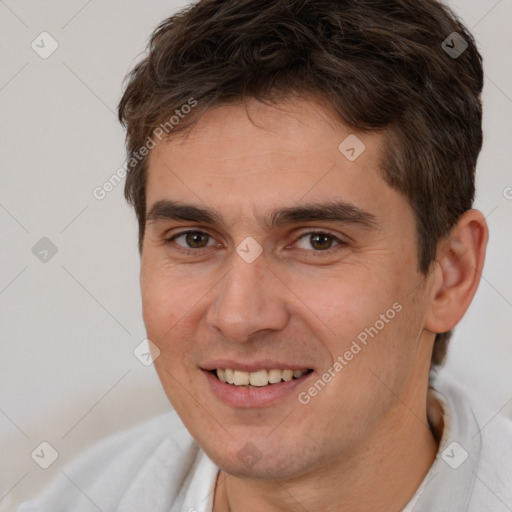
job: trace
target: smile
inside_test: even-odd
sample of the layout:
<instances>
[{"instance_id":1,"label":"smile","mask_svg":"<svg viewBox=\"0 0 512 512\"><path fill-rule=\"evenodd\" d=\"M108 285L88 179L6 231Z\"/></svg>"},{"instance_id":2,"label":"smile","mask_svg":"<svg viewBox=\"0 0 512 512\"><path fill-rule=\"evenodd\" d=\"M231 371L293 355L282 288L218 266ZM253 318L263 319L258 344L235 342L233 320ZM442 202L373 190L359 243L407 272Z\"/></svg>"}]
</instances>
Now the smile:
<instances>
[{"instance_id":1,"label":"smile","mask_svg":"<svg viewBox=\"0 0 512 512\"><path fill-rule=\"evenodd\" d=\"M222 382L236 386L250 387L262 387L271 384L277 384L283 381L288 382L294 379L297 379L314 370L306 369L302 370L280 369L264 369L250 372L246 371L227 368L219 368L211 372Z\"/></svg>"},{"instance_id":2,"label":"smile","mask_svg":"<svg viewBox=\"0 0 512 512\"><path fill-rule=\"evenodd\" d=\"M311 369L298 370L284 369L264 369L252 371L238 370L227 368L218 368L211 370L203 370L202 372L206 379L207 387L214 396L227 406L238 409L248 409L270 407L286 399L293 399L297 394L297 390L308 384L305 383L315 377L315 371Z\"/></svg>"}]
</instances>

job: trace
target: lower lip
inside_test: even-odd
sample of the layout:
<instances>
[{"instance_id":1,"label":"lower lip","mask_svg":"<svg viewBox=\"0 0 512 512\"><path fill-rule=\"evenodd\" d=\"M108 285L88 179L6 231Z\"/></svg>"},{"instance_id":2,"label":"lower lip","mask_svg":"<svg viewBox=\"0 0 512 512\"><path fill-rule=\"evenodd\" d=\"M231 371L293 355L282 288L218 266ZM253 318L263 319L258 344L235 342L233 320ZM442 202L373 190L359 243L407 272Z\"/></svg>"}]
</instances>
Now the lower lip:
<instances>
[{"instance_id":1,"label":"lower lip","mask_svg":"<svg viewBox=\"0 0 512 512\"><path fill-rule=\"evenodd\" d=\"M211 390L216 396L226 404L232 407L243 408L253 408L269 406L290 395L300 386L314 374L314 371L304 375L300 378L260 387L247 388L222 382L218 378L208 371L203 370Z\"/></svg>"}]
</instances>

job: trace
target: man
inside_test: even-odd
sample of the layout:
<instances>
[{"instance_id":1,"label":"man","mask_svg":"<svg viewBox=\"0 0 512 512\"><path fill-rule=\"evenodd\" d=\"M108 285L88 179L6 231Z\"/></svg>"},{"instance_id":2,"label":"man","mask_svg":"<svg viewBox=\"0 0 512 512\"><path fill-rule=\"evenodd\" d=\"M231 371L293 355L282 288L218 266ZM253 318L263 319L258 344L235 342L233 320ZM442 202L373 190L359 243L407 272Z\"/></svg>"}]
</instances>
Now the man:
<instances>
[{"instance_id":1,"label":"man","mask_svg":"<svg viewBox=\"0 0 512 512\"><path fill-rule=\"evenodd\" d=\"M133 69L118 112L127 128L128 172L125 193L138 215L143 315L158 376L175 411L97 445L66 472L73 480L60 479L39 500L21 506L19 511L283 511L512 511L512 422L480 410L451 380L436 378L451 332L472 302L483 267L488 231L483 215L472 208L476 160L482 144L480 95L483 79L481 60L471 35L446 7L432 0L203 0L164 21L152 36L148 56Z\"/></svg>"}]
</instances>

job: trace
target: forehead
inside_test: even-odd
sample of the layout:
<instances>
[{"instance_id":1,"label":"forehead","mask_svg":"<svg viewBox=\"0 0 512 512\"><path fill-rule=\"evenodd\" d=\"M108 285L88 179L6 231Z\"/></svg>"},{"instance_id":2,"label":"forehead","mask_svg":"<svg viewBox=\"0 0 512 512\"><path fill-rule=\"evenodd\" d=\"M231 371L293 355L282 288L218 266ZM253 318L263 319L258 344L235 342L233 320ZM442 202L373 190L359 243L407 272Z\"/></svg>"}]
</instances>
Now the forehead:
<instances>
[{"instance_id":1,"label":"forehead","mask_svg":"<svg viewBox=\"0 0 512 512\"><path fill-rule=\"evenodd\" d=\"M359 163L367 161L374 156L376 160L373 165L379 160L381 149L381 136L376 133L358 134L336 117L335 112L326 105L315 100L288 99L274 105L269 105L250 99L242 103L236 103L214 107L208 110L197 119L192 129L172 135L169 140L156 141L158 146L151 152L150 163L171 150L182 157L192 149L196 152L189 156L196 158L203 157L213 161L243 159L251 154L274 154L276 164L280 154L291 162L312 157L317 159L320 153L334 162L342 155L357 158L360 152L364 156ZM341 152L337 147L349 137L349 144L357 153ZM359 143L358 139L364 138L365 150Z\"/></svg>"},{"instance_id":2,"label":"forehead","mask_svg":"<svg viewBox=\"0 0 512 512\"><path fill-rule=\"evenodd\" d=\"M358 134L337 120L329 109L319 103L297 100L273 106L262 104L254 100L248 103L217 107L206 112L197 122L191 130L170 139L157 142L149 157L146 204L148 212L156 202L167 199L209 206L217 211L228 211L239 219L250 214L255 217L267 211L304 204L341 201L370 212L376 217L391 206L390 201L404 201L384 182L380 170L382 149L382 136L376 133Z\"/></svg>"}]
</instances>

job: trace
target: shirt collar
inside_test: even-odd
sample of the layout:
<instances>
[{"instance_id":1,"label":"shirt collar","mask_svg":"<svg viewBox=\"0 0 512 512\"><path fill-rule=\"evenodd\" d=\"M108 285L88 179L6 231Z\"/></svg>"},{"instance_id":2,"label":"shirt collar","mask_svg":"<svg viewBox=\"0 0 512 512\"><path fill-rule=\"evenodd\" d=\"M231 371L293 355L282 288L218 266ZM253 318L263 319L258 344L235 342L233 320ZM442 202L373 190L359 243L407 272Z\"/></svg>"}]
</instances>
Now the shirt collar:
<instances>
[{"instance_id":1,"label":"shirt collar","mask_svg":"<svg viewBox=\"0 0 512 512\"><path fill-rule=\"evenodd\" d=\"M433 464L419 488L403 512L430 512L434 510L442 510L446 512L467 511L474 486L481 450L481 437L475 416L455 383L445 378L438 381L434 378L433 385L436 389L430 388L428 394L428 405L427 414L434 434L442 432L437 455Z\"/></svg>"}]
</instances>

